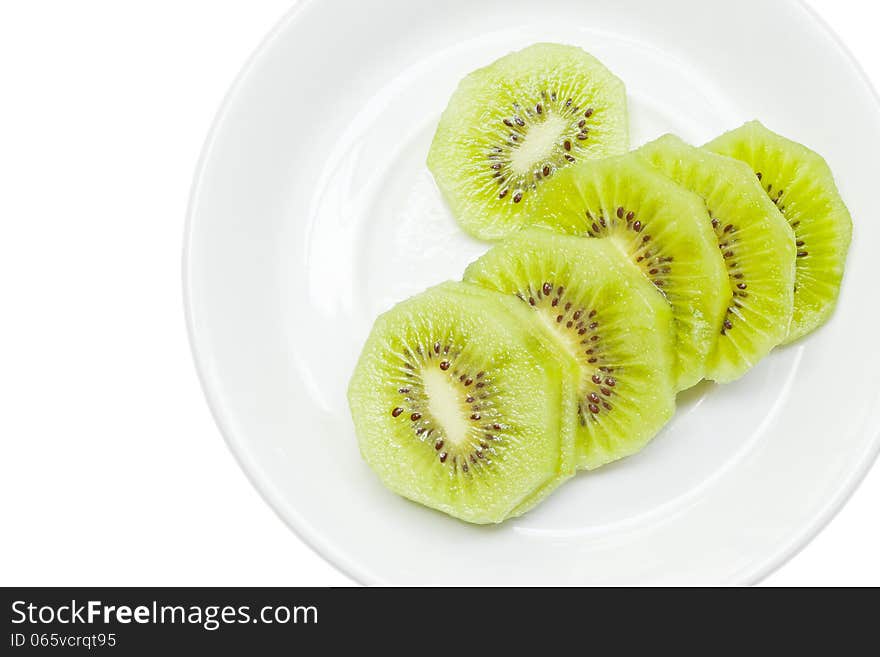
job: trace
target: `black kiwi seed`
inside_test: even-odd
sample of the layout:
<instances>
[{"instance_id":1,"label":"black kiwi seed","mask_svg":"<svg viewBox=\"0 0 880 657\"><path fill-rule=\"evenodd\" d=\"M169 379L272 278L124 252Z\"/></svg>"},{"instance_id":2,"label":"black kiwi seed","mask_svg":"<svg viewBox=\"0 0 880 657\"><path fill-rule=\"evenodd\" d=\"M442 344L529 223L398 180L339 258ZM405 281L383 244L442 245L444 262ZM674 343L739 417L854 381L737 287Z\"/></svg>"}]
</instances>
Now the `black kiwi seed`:
<instances>
[{"instance_id":1,"label":"black kiwi seed","mask_svg":"<svg viewBox=\"0 0 880 657\"><path fill-rule=\"evenodd\" d=\"M719 239L719 245L728 270L728 276L737 281L736 285L735 296L740 297L748 296L745 291L748 287L748 283L743 281L744 275L738 268L738 263L735 258L738 241L737 232L739 227L729 223L722 226L718 219L714 217L712 224ZM728 317L725 321L721 330L722 336L733 327L729 318L733 312L728 308Z\"/></svg>"}]
</instances>

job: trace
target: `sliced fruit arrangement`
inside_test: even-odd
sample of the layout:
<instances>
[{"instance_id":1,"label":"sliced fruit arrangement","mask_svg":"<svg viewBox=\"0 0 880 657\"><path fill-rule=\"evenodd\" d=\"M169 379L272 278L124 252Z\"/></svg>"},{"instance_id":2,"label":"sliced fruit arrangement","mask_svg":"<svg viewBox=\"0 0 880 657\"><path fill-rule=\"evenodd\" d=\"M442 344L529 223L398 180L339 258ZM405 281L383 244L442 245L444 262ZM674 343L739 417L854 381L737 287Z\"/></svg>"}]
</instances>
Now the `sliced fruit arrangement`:
<instances>
[{"instance_id":1,"label":"sliced fruit arrangement","mask_svg":"<svg viewBox=\"0 0 880 657\"><path fill-rule=\"evenodd\" d=\"M715 326L718 338L707 362L705 377L720 382L728 382L739 377L785 339L792 313L795 266L795 237L784 218L767 196L749 167L739 161L691 146L672 135L666 135L641 148L636 152L679 185L698 194L704 199L713 230L726 267L729 285L726 295L726 312L720 324Z\"/></svg>"},{"instance_id":2,"label":"sliced fruit arrangement","mask_svg":"<svg viewBox=\"0 0 880 657\"><path fill-rule=\"evenodd\" d=\"M826 321L833 311L839 291L852 230L850 214L840 196L830 169L822 157L805 146L776 134L757 121L752 121L719 137L705 146L709 150L741 160L749 165L765 191L794 230L796 245L796 271L794 287L794 311L786 342L790 342L810 332Z\"/></svg>"},{"instance_id":3,"label":"sliced fruit arrangement","mask_svg":"<svg viewBox=\"0 0 880 657\"><path fill-rule=\"evenodd\" d=\"M656 289L625 261L619 251L605 241L583 239L530 228L502 242L467 268L463 279L510 296L552 334L556 347L577 364L576 449L578 467L592 469L640 450L658 431L674 412L675 393L671 375L674 362L671 309Z\"/></svg>"},{"instance_id":4,"label":"sliced fruit arrangement","mask_svg":"<svg viewBox=\"0 0 880 657\"><path fill-rule=\"evenodd\" d=\"M565 367L542 339L525 326L496 295L456 292L460 284L443 284L396 305L377 319L351 379L348 396L362 454L388 488L410 499L474 523L499 522L551 481L558 481L562 448L571 449L575 418L572 410L575 387L565 380Z\"/></svg>"},{"instance_id":5,"label":"sliced fruit arrangement","mask_svg":"<svg viewBox=\"0 0 880 657\"><path fill-rule=\"evenodd\" d=\"M545 181L576 161L625 152L629 145L624 84L591 55L577 47L542 43L508 55L464 77L440 119L426 162L447 202L463 229L478 238L496 240L518 229L539 200Z\"/></svg>"},{"instance_id":6,"label":"sliced fruit arrangement","mask_svg":"<svg viewBox=\"0 0 880 657\"><path fill-rule=\"evenodd\" d=\"M851 235L851 219L824 158L752 121L698 149L668 134L628 154L626 98L622 82L592 56L573 46L538 44L506 56L464 78L441 116L427 162L455 218L470 235L499 242L467 268L463 282L443 283L396 305L376 320L349 384L348 396L361 454L387 487L403 496L471 523L497 523L532 509L579 469L590 470L641 450L674 413L675 394L705 378L724 383L740 377L776 346L807 334L829 318L835 306Z\"/></svg>"},{"instance_id":7,"label":"sliced fruit arrangement","mask_svg":"<svg viewBox=\"0 0 880 657\"><path fill-rule=\"evenodd\" d=\"M711 352L729 300L727 276L722 256L704 204L700 197L678 186L633 153L577 165L562 172L545 186L541 204L533 218L535 223L572 235L609 240L665 295L673 310L676 351L675 384L678 391L692 386L704 377L707 359Z\"/></svg>"}]
</instances>

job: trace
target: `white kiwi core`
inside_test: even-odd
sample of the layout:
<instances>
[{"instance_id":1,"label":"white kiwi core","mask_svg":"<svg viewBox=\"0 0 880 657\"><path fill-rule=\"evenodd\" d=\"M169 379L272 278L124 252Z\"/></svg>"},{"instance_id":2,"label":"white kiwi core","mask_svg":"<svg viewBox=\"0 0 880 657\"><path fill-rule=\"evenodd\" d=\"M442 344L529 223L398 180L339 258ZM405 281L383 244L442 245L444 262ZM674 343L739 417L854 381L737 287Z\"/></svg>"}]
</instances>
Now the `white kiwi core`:
<instances>
[{"instance_id":1,"label":"white kiwi core","mask_svg":"<svg viewBox=\"0 0 880 657\"><path fill-rule=\"evenodd\" d=\"M559 115L549 115L543 122L531 125L526 135L516 148L512 150L510 157L510 167L517 174L521 175L530 174L537 165L539 169L542 164L553 156L563 136L569 128L569 121Z\"/></svg>"},{"instance_id":2,"label":"white kiwi core","mask_svg":"<svg viewBox=\"0 0 880 657\"><path fill-rule=\"evenodd\" d=\"M441 428L445 440L457 446L462 446L466 444L470 424L468 420L467 411L460 398L461 391L457 387L454 381L443 371L429 367L421 371L424 389L428 402L428 411Z\"/></svg>"}]
</instances>

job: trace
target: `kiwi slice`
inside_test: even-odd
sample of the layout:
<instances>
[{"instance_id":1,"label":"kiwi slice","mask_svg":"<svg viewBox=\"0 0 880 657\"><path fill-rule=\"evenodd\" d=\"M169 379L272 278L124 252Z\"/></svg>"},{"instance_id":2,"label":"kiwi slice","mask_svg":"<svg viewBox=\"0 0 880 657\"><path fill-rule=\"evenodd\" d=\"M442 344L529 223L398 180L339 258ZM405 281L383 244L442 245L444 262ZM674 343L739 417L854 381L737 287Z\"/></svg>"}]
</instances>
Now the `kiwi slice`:
<instances>
[{"instance_id":1,"label":"kiwi slice","mask_svg":"<svg viewBox=\"0 0 880 657\"><path fill-rule=\"evenodd\" d=\"M568 410L574 393L556 354L548 351L545 341L516 318L498 295L467 293L461 283L445 283L400 303L377 319L355 369L347 393L362 455L388 488L405 497L472 523L500 523L531 496L545 493L549 484L560 479L561 449L571 449L574 421Z\"/></svg>"},{"instance_id":2,"label":"kiwi slice","mask_svg":"<svg viewBox=\"0 0 880 657\"><path fill-rule=\"evenodd\" d=\"M755 120L719 137L705 146L709 150L741 160L750 166L765 191L794 230L796 244L793 316L785 342L790 342L812 331L826 321L834 310L841 282L852 230L851 216L839 193L829 166L821 156L803 145L780 136Z\"/></svg>"},{"instance_id":3,"label":"kiwi slice","mask_svg":"<svg viewBox=\"0 0 880 657\"><path fill-rule=\"evenodd\" d=\"M582 239L537 229L526 229L495 246L466 269L464 280L507 294L523 308L531 309L534 323L544 326L558 346L578 365L576 454L578 467L593 468L639 451L669 419L674 411L672 312L662 295L606 241Z\"/></svg>"},{"instance_id":4,"label":"kiwi slice","mask_svg":"<svg viewBox=\"0 0 880 657\"><path fill-rule=\"evenodd\" d=\"M456 219L467 233L481 239L496 240L521 227L540 197L544 182L576 161L625 152L629 144L624 84L596 59L578 47L541 42L508 55L464 77L440 119L426 162Z\"/></svg>"},{"instance_id":5,"label":"kiwi slice","mask_svg":"<svg viewBox=\"0 0 880 657\"><path fill-rule=\"evenodd\" d=\"M730 288L723 291L727 302L726 313L720 325L715 326L718 336L715 348L708 360L706 378L726 383L739 377L786 337L792 314L795 267L795 236L778 209L769 199L749 167L740 161L688 145L674 135L666 135L640 148L638 153L676 183L700 195L705 201L713 230L726 267Z\"/></svg>"},{"instance_id":6,"label":"kiwi slice","mask_svg":"<svg viewBox=\"0 0 880 657\"><path fill-rule=\"evenodd\" d=\"M690 387L702 379L727 307L729 285L723 259L703 201L699 196L680 187L642 160L640 156L631 154L588 162L564 170L544 187L541 204L533 218L534 222L568 234L607 239L664 294L673 311L676 359L674 381L678 391Z\"/></svg>"}]
</instances>

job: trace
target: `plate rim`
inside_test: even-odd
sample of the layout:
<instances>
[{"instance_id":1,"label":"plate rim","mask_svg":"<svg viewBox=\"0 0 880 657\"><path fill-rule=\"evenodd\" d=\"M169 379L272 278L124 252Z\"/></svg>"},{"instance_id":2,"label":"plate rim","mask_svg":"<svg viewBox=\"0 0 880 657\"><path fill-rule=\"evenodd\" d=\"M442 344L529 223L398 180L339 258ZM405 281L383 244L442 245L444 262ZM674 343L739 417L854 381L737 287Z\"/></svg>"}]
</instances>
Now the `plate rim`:
<instances>
[{"instance_id":1,"label":"plate rim","mask_svg":"<svg viewBox=\"0 0 880 657\"><path fill-rule=\"evenodd\" d=\"M210 413L225 443L249 482L274 513L301 541L326 562L357 584L366 585L389 585L366 568L345 557L315 528L305 521L294 508L282 512L283 504L265 477L259 478L259 469L246 452L241 441L236 438L217 395L217 386L209 377L206 364L209 358L201 347L195 326L193 303L193 278L192 267L193 230L205 170L225 121L242 87L249 75L279 36L303 17L320 0L298 0L276 22L247 57L225 92L209 126L196 163L189 191L184 225L181 263L183 308L188 342L199 383ZM858 467L851 471L820 511L814 514L794 537L735 581L733 585L751 586L759 583L796 556L819 535L842 509L860 486L880 455L880 428L878 426ZM856 57L837 33L806 0L778 0L800 10L823 31L827 34L871 96L876 109L880 113L880 94Z\"/></svg>"}]
</instances>

